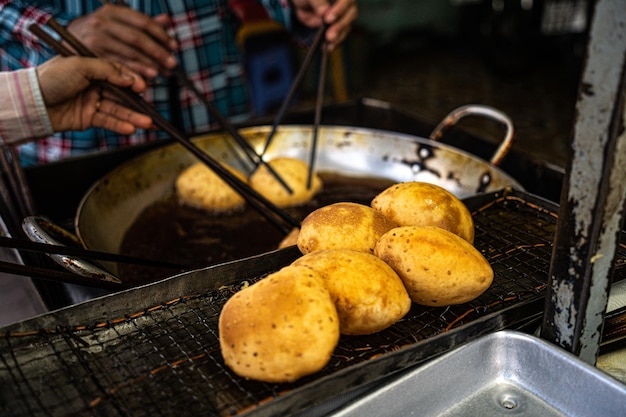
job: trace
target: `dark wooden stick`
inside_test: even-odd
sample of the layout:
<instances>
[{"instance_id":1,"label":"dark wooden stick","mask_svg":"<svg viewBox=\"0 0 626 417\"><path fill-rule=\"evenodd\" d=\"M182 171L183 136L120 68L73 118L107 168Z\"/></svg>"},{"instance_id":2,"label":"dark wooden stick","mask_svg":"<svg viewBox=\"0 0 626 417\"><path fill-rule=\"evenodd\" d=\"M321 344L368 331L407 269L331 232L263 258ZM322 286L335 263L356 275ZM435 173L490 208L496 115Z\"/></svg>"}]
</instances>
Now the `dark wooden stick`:
<instances>
[{"instance_id":1,"label":"dark wooden stick","mask_svg":"<svg viewBox=\"0 0 626 417\"><path fill-rule=\"evenodd\" d=\"M32 24L29 28L30 31L38 37L42 41L47 44L58 54L64 56L72 56L76 53L67 47L55 39L45 31L37 24ZM50 19L51 22L54 19Z\"/></svg>"},{"instance_id":2,"label":"dark wooden stick","mask_svg":"<svg viewBox=\"0 0 626 417\"><path fill-rule=\"evenodd\" d=\"M323 48L318 84L318 88L315 107L315 112L313 128L313 133L309 159L309 163L307 181L307 189L311 188L312 179L314 172L314 168L317 149L319 127L321 120L321 116L326 79L328 55L327 48Z\"/></svg>"},{"instance_id":3,"label":"dark wooden stick","mask_svg":"<svg viewBox=\"0 0 626 417\"><path fill-rule=\"evenodd\" d=\"M23 217L34 214L34 201L29 188L22 169L19 162L19 158L13 147L9 145L4 145L0 147L0 166L5 173L8 183L8 189L12 198L8 202L10 201L17 215Z\"/></svg>"},{"instance_id":4,"label":"dark wooden stick","mask_svg":"<svg viewBox=\"0 0 626 417\"><path fill-rule=\"evenodd\" d=\"M94 58L97 56L92 52L83 44L69 32L66 28L53 18L51 18L47 21L47 25L52 29L59 34L61 38L67 42L76 50L77 54L86 57L90 57Z\"/></svg>"},{"instance_id":5,"label":"dark wooden stick","mask_svg":"<svg viewBox=\"0 0 626 417\"><path fill-rule=\"evenodd\" d=\"M168 121L156 110L135 93L127 89L120 88L107 82L96 82L123 103L142 113L146 114L151 117L155 125L170 135L191 152L245 199L250 205L286 235L295 227L299 227L300 223L286 212L276 206L229 171L223 167L220 163L204 152L187 138L187 137ZM75 55L55 39L50 36L37 25L33 24L29 28L33 33L47 43L60 54L67 56ZM68 31L56 32L71 45L81 44ZM89 53L87 49L79 46L74 49Z\"/></svg>"}]
</instances>

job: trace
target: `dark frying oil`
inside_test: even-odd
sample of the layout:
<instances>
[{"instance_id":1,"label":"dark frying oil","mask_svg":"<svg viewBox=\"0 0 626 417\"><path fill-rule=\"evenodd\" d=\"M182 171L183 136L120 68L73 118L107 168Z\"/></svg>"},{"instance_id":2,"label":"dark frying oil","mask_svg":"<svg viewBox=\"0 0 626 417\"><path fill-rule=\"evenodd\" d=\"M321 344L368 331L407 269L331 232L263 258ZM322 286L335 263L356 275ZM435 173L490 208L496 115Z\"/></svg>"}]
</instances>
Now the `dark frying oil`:
<instances>
[{"instance_id":1,"label":"dark frying oil","mask_svg":"<svg viewBox=\"0 0 626 417\"><path fill-rule=\"evenodd\" d=\"M277 248L284 236L278 229L252 208L247 206L243 212L226 215L209 214L201 210L179 205L174 194L170 197L156 203L146 209L129 229L122 243L122 253L129 255L185 265L187 269L199 268L263 253ZM376 178L358 178L320 172L324 185L323 191L314 200L303 206L286 209L295 219L302 220L309 213L317 208L334 203L347 201L369 205L372 199L380 192L392 184L391 180ZM139 285L173 275L179 271L166 270L123 264L120 268L120 275L125 282L132 285Z\"/></svg>"}]
</instances>

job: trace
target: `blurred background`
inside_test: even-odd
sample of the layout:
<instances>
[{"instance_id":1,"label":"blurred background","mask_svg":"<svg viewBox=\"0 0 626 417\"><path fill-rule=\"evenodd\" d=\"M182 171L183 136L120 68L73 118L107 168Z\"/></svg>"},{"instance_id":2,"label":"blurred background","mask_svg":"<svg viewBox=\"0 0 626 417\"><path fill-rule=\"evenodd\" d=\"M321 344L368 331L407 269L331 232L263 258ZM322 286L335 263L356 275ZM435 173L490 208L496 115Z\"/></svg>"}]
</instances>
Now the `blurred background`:
<instances>
[{"instance_id":1,"label":"blurred background","mask_svg":"<svg viewBox=\"0 0 626 417\"><path fill-rule=\"evenodd\" d=\"M414 114L416 118L434 126L456 107L467 104L483 104L492 106L507 113L513 121L517 132L514 148L534 158L563 168L568 158L567 150L574 121L574 112L586 40L585 33L590 16L590 1L574 0L358 0L360 14L356 25L342 49L331 58L325 103L364 97L378 98ZM484 139L496 142L502 140L502 131L488 123L481 126L481 121L468 120L460 126ZM315 71L307 79L299 105L306 106L314 99L316 86Z\"/></svg>"}]
</instances>

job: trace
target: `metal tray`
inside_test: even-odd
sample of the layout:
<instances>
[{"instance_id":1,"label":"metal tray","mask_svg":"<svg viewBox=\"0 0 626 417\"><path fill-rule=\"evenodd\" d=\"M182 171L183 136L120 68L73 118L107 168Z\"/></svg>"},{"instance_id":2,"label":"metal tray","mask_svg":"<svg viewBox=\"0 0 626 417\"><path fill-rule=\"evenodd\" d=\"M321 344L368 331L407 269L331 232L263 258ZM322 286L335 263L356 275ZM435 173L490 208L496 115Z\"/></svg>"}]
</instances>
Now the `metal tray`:
<instances>
[{"instance_id":1,"label":"metal tray","mask_svg":"<svg viewBox=\"0 0 626 417\"><path fill-rule=\"evenodd\" d=\"M295 247L179 275L156 283L88 301L0 329L0 415L5 416L198 416L259 416L292 415L316 408L341 394L354 391L446 352L455 347L495 331L537 324L542 312L557 215L555 204L523 192L509 189L464 200L474 215L476 235L474 244L489 260L495 272L494 283L484 294L467 304L437 308L414 305L406 316L390 328L369 336L342 337L328 365L319 372L289 384L269 384L240 378L225 367L219 349L217 324L221 307L243 282L252 282L290 263L300 255ZM624 277L626 250L621 245L616 263L616 280Z\"/></svg>"},{"instance_id":2,"label":"metal tray","mask_svg":"<svg viewBox=\"0 0 626 417\"><path fill-rule=\"evenodd\" d=\"M363 396L334 413L332 417L349 417L424 416L435 417L488 416L596 417L623 417L626 409L626 386L601 371L562 349L541 339L519 332L504 330L480 338L455 349L419 367L408 371L383 386Z\"/></svg>"}]
</instances>

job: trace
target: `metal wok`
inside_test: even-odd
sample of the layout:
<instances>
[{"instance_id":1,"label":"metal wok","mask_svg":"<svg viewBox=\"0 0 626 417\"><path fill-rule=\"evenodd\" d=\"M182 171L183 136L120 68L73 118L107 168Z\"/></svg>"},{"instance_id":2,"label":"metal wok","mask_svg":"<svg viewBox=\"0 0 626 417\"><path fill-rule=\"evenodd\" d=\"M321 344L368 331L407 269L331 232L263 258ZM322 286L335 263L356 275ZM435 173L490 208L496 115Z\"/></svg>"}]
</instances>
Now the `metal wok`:
<instances>
[{"instance_id":1,"label":"metal wok","mask_svg":"<svg viewBox=\"0 0 626 417\"><path fill-rule=\"evenodd\" d=\"M351 176L387 178L398 182L409 181L424 181L442 186L461 198L509 187L523 189L519 183L496 166L510 149L513 138L513 127L508 117L495 109L483 106L470 105L460 108L449 114L433 132L430 139L393 132L346 126L320 126L315 163L316 170ZM175 179L185 168L198 160L192 154L177 143L147 153L118 167L100 180L85 194L78 208L75 221L77 235L85 248L118 254L126 232L144 210L156 202L173 194ZM489 163L468 153L436 141L443 133L460 119L471 115L481 115L503 123L506 128L505 139ZM265 156L266 161L278 155L298 158L308 161L311 147L312 126L280 126ZM215 158L228 163L248 173L252 168L226 133L215 133L193 139L198 146ZM102 263L109 271L104 271L84 261L53 255L55 260L63 266L82 275L101 277L103 272L119 273L114 263ZM241 133L260 153L270 130L270 125L240 129ZM24 226L31 239L52 243L36 222Z\"/></svg>"}]
</instances>

